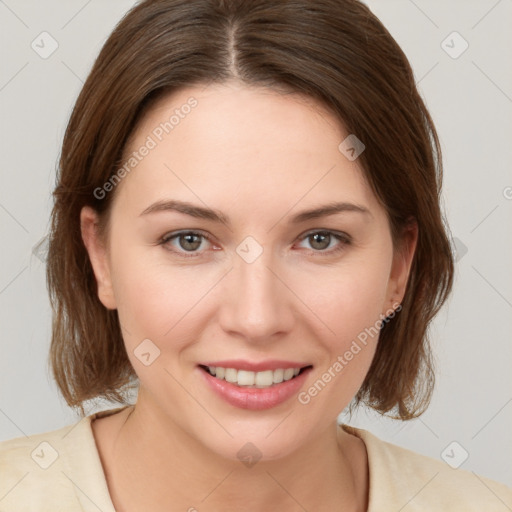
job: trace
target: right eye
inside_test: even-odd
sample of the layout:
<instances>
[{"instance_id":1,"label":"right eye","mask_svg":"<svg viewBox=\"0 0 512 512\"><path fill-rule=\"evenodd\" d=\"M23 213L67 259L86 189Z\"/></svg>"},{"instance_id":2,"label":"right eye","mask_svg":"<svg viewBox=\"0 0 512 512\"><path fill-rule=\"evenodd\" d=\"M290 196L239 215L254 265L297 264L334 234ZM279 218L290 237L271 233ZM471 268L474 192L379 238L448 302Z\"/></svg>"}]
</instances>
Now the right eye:
<instances>
[{"instance_id":1,"label":"right eye","mask_svg":"<svg viewBox=\"0 0 512 512\"><path fill-rule=\"evenodd\" d=\"M195 257L200 256L203 251L196 250L201 247L202 239L212 242L209 236L203 232L199 231L181 231L179 232L175 232L169 233L163 236L159 243L169 250L177 254L182 257Z\"/></svg>"}]
</instances>

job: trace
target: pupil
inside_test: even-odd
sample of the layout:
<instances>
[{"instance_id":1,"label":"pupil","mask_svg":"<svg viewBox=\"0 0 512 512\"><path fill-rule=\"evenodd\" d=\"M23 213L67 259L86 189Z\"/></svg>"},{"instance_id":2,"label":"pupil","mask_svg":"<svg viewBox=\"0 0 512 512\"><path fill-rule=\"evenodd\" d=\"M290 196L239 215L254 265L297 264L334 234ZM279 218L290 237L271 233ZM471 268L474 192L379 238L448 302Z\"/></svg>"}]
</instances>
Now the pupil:
<instances>
[{"instance_id":1,"label":"pupil","mask_svg":"<svg viewBox=\"0 0 512 512\"><path fill-rule=\"evenodd\" d=\"M330 234L329 236L329 234L317 233L313 235L312 234L314 241L312 245L315 246L314 244L318 242L318 238L321 237L323 238L324 244L326 239L329 241ZM322 249L326 249L324 248L328 247L329 243L327 243L327 245L322 246L324 247L318 247L316 248ZM322 242L320 242L320 245L322 245Z\"/></svg>"},{"instance_id":2,"label":"pupil","mask_svg":"<svg viewBox=\"0 0 512 512\"><path fill-rule=\"evenodd\" d=\"M184 247L181 243L183 249L192 249L192 250L196 249L200 246L200 242L196 241L194 246L194 242L190 242L191 237L193 239L195 236L198 240L199 236L195 234L186 234L181 236L181 238L186 240L186 241L185 245L189 245L188 247ZM193 244L191 248L189 244Z\"/></svg>"}]
</instances>

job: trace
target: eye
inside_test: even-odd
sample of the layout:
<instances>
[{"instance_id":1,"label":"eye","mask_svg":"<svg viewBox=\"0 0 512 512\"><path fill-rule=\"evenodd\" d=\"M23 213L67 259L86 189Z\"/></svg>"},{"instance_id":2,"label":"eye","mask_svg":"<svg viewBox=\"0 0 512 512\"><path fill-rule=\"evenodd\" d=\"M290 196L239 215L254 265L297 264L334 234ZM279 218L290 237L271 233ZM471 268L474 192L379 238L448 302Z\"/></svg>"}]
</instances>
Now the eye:
<instances>
[{"instance_id":1,"label":"eye","mask_svg":"<svg viewBox=\"0 0 512 512\"><path fill-rule=\"evenodd\" d=\"M205 251L200 250L205 240L209 243L212 243L211 237L202 231L183 231L181 232L170 233L161 238L159 243L167 249L183 257L196 257L201 255ZM351 243L351 237L344 233L325 230L319 230L315 231L310 231L298 239L301 241L309 240L312 248L311 253L321 255L333 254L342 250Z\"/></svg>"},{"instance_id":2,"label":"eye","mask_svg":"<svg viewBox=\"0 0 512 512\"><path fill-rule=\"evenodd\" d=\"M312 248L313 246L313 253L328 254L336 253L342 250L351 243L351 237L344 233L340 233L327 230L321 230L319 231L315 231L309 232L300 238L301 241L309 240ZM333 246L330 242L334 242Z\"/></svg>"},{"instance_id":3,"label":"eye","mask_svg":"<svg viewBox=\"0 0 512 512\"><path fill-rule=\"evenodd\" d=\"M182 231L184 232L172 233L166 235L161 239L160 244L184 257L194 257L200 255L200 251L196 250L202 246L202 239L212 242L209 236L202 232L196 231ZM172 244L171 241L176 241L176 244Z\"/></svg>"}]
</instances>

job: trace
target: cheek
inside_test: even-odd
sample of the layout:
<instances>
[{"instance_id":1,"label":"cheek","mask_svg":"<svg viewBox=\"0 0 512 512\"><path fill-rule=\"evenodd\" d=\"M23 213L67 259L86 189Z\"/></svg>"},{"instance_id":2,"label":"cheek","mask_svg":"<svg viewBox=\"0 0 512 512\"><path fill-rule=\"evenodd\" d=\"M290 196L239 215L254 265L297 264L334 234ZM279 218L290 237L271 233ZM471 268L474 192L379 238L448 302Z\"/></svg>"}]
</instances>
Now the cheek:
<instances>
[{"instance_id":1,"label":"cheek","mask_svg":"<svg viewBox=\"0 0 512 512\"><path fill-rule=\"evenodd\" d=\"M370 252L365 257L357 258L330 273L329 280L323 280L322 292L314 296L315 301L311 309L316 312L326 326L322 327L322 335L313 333L322 345L325 356L315 375L313 387L303 397L303 403L319 395L324 386L329 388L330 392L322 394L322 398L315 398L319 406L326 401L331 401L333 409L337 409L340 405L347 404L359 389L370 367L378 342L391 261L383 251Z\"/></svg>"},{"instance_id":2,"label":"cheek","mask_svg":"<svg viewBox=\"0 0 512 512\"><path fill-rule=\"evenodd\" d=\"M391 260L385 257L377 257L373 258L365 257L341 267L330 273L321 286L322 292L315 295L313 310L318 312L319 316L335 334L332 336L338 349L342 349L347 342L355 337L366 328L373 326L381 317L385 303ZM316 279L317 284L322 279Z\"/></svg>"},{"instance_id":3,"label":"cheek","mask_svg":"<svg viewBox=\"0 0 512 512\"><path fill-rule=\"evenodd\" d=\"M333 413L339 413L352 399L360 388L368 372L376 350L380 333L382 304L386 282L379 273L373 274L367 272L363 275L355 275L336 281L335 287L329 289L326 297L318 307L318 311L324 312L320 315L330 329L325 331L325 335L317 338L322 345L324 356L309 386L299 398L300 403L307 404L315 400L315 407L332 409ZM327 388L327 392L323 393L323 388Z\"/></svg>"},{"instance_id":4,"label":"cheek","mask_svg":"<svg viewBox=\"0 0 512 512\"><path fill-rule=\"evenodd\" d=\"M161 263L154 262L147 256L161 249L133 245L123 242L131 237L119 237L112 239L111 249L111 267L112 283L115 296L120 323L124 329L123 334L127 345L137 344L147 338L156 341L178 321L178 315L181 310L180 305L183 301L182 293L184 285L183 280L178 271L173 270Z\"/></svg>"},{"instance_id":5,"label":"cheek","mask_svg":"<svg viewBox=\"0 0 512 512\"><path fill-rule=\"evenodd\" d=\"M186 314L195 304L201 294L201 286L196 283L192 275L164 265L155 265L132 258L131 261L127 258L116 270L114 282L114 291L118 300L118 311L121 322L125 322L128 330L139 337L160 340L174 330L179 330Z\"/></svg>"},{"instance_id":6,"label":"cheek","mask_svg":"<svg viewBox=\"0 0 512 512\"><path fill-rule=\"evenodd\" d=\"M163 248L142 246L123 247L121 239L113 254L112 263L114 292L116 297L119 319L122 327L125 346L133 367L142 380L152 379L157 367L176 368L177 359L183 363L187 356L186 350L199 341L205 324L218 307L220 298L217 285L225 271L217 266L187 264L181 265L170 260ZM158 354L158 358L147 368L136 358L143 346Z\"/></svg>"},{"instance_id":7,"label":"cheek","mask_svg":"<svg viewBox=\"0 0 512 512\"><path fill-rule=\"evenodd\" d=\"M206 294L208 287L200 291L193 285L195 276L164 265L152 265L135 257L131 257L124 260L116 269L115 288L120 323L123 328L123 337L128 357L140 381L146 388L151 389L157 394L165 390L164 394L173 394L177 391L173 386L173 380L164 370L178 377L179 369L176 365L182 354L198 337L197 324L193 316L198 313L200 296Z\"/></svg>"}]
</instances>

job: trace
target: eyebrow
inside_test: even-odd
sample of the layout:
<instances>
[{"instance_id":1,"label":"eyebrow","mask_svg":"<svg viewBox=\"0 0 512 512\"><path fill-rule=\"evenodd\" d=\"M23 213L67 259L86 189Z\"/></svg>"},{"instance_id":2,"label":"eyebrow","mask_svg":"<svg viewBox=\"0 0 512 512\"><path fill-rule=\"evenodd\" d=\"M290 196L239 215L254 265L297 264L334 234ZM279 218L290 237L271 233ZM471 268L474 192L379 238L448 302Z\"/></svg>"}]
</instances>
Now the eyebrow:
<instances>
[{"instance_id":1,"label":"eyebrow","mask_svg":"<svg viewBox=\"0 0 512 512\"><path fill-rule=\"evenodd\" d=\"M140 215L141 216L157 212L163 212L174 211L188 215L197 218L225 224L231 226L230 218L218 210L202 207L188 202L176 200L164 200L155 202L144 210ZM369 209L361 205L347 202L332 202L321 206L300 212L289 219L287 224L298 224L309 220L346 212L352 212L364 214L366 216L373 217Z\"/></svg>"}]
</instances>

